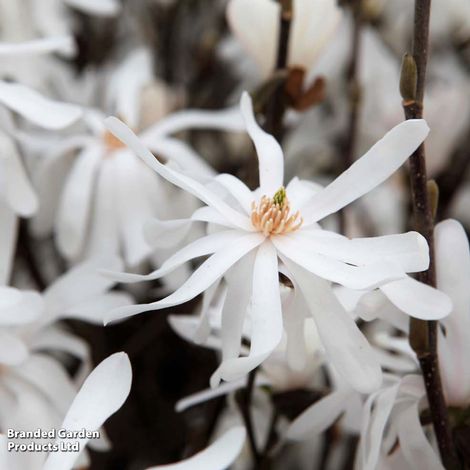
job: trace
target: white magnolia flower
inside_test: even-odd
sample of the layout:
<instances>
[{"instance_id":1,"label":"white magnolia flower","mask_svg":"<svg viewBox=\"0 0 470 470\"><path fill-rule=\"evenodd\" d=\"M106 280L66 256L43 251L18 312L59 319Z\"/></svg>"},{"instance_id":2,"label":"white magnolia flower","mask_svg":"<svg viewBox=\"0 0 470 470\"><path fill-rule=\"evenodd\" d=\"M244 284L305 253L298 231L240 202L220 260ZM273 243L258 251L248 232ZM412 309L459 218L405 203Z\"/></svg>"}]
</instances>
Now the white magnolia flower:
<instances>
[{"instance_id":1,"label":"white magnolia flower","mask_svg":"<svg viewBox=\"0 0 470 470\"><path fill-rule=\"evenodd\" d=\"M423 237L416 233L352 240L320 229L318 221L340 209L381 183L400 166L427 135L428 127L423 120L409 120L393 129L367 153L327 187L320 190L295 178L283 189L283 157L281 148L273 138L260 129L254 118L249 95L243 94L241 108L248 132L257 149L260 172L260 188L252 192L242 182L230 175L219 175L214 181L226 191L227 199L187 175L161 165L130 130L116 118L109 118L108 127L159 174L176 185L196 196L208 206L196 211L190 221L180 220L159 224L159 236L175 236L175 231L186 229L193 220L204 220L221 228L185 247L165 262L160 269L147 276L129 275L117 276L121 280L156 279L190 259L211 255L176 292L160 301L118 309L110 314L109 320L123 318L147 311L170 307L188 301L207 289L224 276L229 288L222 316L225 351L222 363L212 380L213 386L220 379L233 380L241 377L265 360L280 342L283 330L278 274L278 257L283 262L296 289L301 292L314 319L324 348L337 369L354 387L368 392L380 384L381 377L380 368L364 336L333 294L331 281L356 289L368 289L398 279L406 279L406 272L422 271L428 264L428 249ZM243 318L248 307L251 313L251 347L249 356L238 358Z\"/></svg>"},{"instance_id":2,"label":"white magnolia flower","mask_svg":"<svg viewBox=\"0 0 470 470\"><path fill-rule=\"evenodd\" d=\"M55 130L66 128L81 117L81 109L75 106L50 100L32 89L18 83L11 83L0 79L0 224L2 228L0 239L0 284L6 283L9 277L13 247L16 238L17 220L16 216L29 217L37 210L38 200L24 167L15 139L20 133L10 112L14 112L29 122L44 129ZM14 45L10 44L0 43L0 53L1 61L14 61L22 57L35 56L56 51L70 46L70 38L56 38L50 40L26 42Z\"/></svg>"},{"instance_id":3,"label":"white magnolia flower","mask_svg":"<svg viewBox=\"0 0 470 470\"><path fill-rule=\"evenodd\" d=\"M90 370L91 361L88 344L56 323L62 319L78 319L98 324L102 323L102 315L112 306L129 304L131 300L127 294L108 291L115 284L96 274L97 267L107 263L110 267L122 266L118 259L91 260L71 270L48 287L43 294L6 287L0 287L0 363L1 367L0 380L0 429L19 429L54 428L58 427L83 379ZM63 365L57 358L49 355L44 351L51 351L76 358L81 362L74 380L69 377ZM44 457L34 452L20 455L24 468L31 468ZM96 449L106 449L106 441L100 440L92 443Z\"/></svg>"},{"instance_id":4,"label":"white magnolia flower","mask_svg":"<svg viewBox=\"0 0 470 470\"><path fill-rule=\"evenodd\" d=\"M59 429L64 429L68 431L80 431L84 429L91 432L99 429L106 420L122 406L130 392L132 377L132 373L130 361L125 353L120 352L112 355L103 361L92 371L71 403ZM21 460L21 452L7 451L8 440L5 436L0 436L0 469L11 470L57 470L69 470L76 468L76 464L89 440L85 438L75 440L71 439L66 442L79 444L79 452L73 452L61 450L47 454L39 452L35 453L38 457L36 463L25 467ZM60 445L59 437L55 444ZM26 443L22 439L17 443Z\"/></svg>"},{"instance_id":5,"label":"white magnolia flower","mask_svg":"<svg viewBox=\"0 0 470 470\"><path fill-rule=\"evenodd\" d=\"M264 79L274 70L278 40L280 32L280 6L278 2L271 0L230 0L227 7L227 19L232 30L246 50L255 61L260 69L261 74ZM316 59L334 32L341 16L341 11L334 0L293 0L293 17L291 27L288 55L288 66L299 66L309 72Z\"/></svg>"}]
</instances>

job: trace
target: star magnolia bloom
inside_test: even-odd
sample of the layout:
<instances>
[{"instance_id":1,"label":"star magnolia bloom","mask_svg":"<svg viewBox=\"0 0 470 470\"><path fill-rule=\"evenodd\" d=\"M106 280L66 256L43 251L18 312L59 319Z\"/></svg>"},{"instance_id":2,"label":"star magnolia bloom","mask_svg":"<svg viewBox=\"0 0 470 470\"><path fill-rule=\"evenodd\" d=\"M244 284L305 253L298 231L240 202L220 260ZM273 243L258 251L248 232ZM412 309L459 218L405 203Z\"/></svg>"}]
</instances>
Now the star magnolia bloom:
<instances>
[{"instance_id":1,"label":"star magnolia bloom","mask_svg":"<svg viewBox=\"0 0 470 470\"><path fill-rule=\"evenodd\" d=\"M36 194L28 178L15 142L15 138L19 132L15 123L8 111L13 111L28 121L44 129L55 130L65 128L80 118L82 113L79 107L50 100L31 89L18 83L12 83L0 80L0 181L0 224L2 228L0 236L0 284L7 283L11 267L11 257L16 236L17 216L29 217L37 210L38 202ZM13 64L16 58L25 56L30 57L64 50L70 47L70 38L61 37L15 44L0 43L0 56L4 63L8 58Z\"/></svg>"},{"instance_id":2,"label":"star magnolia bloom","mask_svg":"<svg viewBox=\"0 0 470 470\"><path fill-rule=\"evenodd\" d=\"M121 351L110 356L99 364L90 374L73 400L60 427L42 428L46 430L53 429L64 429L68 431L79 431L84 429L88 431L97 431L106 420L122 406L130 392L132 377L131 365L127 355ZM67 440L69 442L79 442L79 452L69 452L62 450L50 453L48 457L43 453L34 453L37 457L36 462L25 467L22 463L22 454L17 452L7 452L7 436L0 436L0 468L12 470L22 470L26 467L30 470L71 470L79 458L89 439ZM60 438L55 442L60 445ZM24 439L17 443L25 443Z\"/></svg>"},{"instance_id":3,"label":"star magnolia bloom","mask_svg":"<svg viewBox=\"0 0 470 470\"><path fill-rule=\"evenodd\" d=\"M295 179L283 189L283 153L275 139L260 129L255 120L249 95L245 93L241 101L241 110L248 131L257 149L260 172L260 188L252 192L242 182L230 175L220 175L214 179L230 195L229 203L215 191L186 175L161 165L126 126L115 118L109 118L107 124L114 134L126 143L158 173L208 205L193 214L193 220L204 220L225 228L185 247L164 263L160 269L148 276L121 275L120 280L155 279L190 259L211 255L176 292L160 301L118 309L110 314L109 320L127 317L141 312L170 307L188 301L207 289L225 274L227 280L232 277L223 314L223 333L231 345L215 377L231 380L239 378L261 363L280 342L283 329L278 276L278 256L285 265L291 279L302 294L315 321L323 345L338 371L360 390L368 391L377 387L381 379L380 368L365 338L333 294L330 281L357 289L365 289L405 277L405 273L426 269L429 261L427 245L423 237L416 233L353 240L322 230L316 222L340 209L381 183L400 166L425 138L429 130L424 120L413 120L402 123L391 131L366 154L327 187L315 193L311 186ZM248 357L237 358L244 315L247 308L251 310L251 349ZM185 221L175 221L173 227L181 228Z\"/></svg>"},{"instance_id":4,"label":"star magnolia bloom","mask_svg":"<svg viewBox=\"0 0 470 470\"><path fill-rule=\"evenodd\" d=\"M263 78L267 77L274 70L279 33L280 15L280 6L278 2L271 0L231 0L227 7L227 20L232 30L247 51L252 57L260 68ZM335 0L293 0L293 14L288 53L288 66L300 66L308 72L318 56L333 34L341 18L341 11Z\"/></svg>"}]
</instances>

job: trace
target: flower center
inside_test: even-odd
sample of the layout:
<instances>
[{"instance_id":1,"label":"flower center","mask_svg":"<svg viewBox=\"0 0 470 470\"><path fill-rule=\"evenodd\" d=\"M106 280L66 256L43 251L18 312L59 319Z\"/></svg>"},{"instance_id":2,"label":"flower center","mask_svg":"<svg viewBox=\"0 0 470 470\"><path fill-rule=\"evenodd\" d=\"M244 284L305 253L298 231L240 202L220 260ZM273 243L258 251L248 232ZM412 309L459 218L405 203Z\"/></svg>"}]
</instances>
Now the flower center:
<instances>
[{"instance_id":1,"label":"flower center","mask_svg":"<svg viewBox=\"0 0 470 470\"><path fill-rule=\"evenodd\" d=\"M303 223L303 219L300 215L299 211L292 215L290 213L290 205L286 193L285 188L281 187L272 198L263 195L258 205L254 201L252 204L251 222L255 228L266 236L290 233L299 229Z\"/></svg>"},{"instance_id":2,"label":"flower center","mask_svg":"<svg viewBox=\"0 0 470 470\"><path fill-rule=\"evenodd\" d=\"M105 131L104 135L103 136L103 140L105 145L109 151L113 151L118 150L125 147L126 145L109 131Z\"/></svg>"}]
</instances>

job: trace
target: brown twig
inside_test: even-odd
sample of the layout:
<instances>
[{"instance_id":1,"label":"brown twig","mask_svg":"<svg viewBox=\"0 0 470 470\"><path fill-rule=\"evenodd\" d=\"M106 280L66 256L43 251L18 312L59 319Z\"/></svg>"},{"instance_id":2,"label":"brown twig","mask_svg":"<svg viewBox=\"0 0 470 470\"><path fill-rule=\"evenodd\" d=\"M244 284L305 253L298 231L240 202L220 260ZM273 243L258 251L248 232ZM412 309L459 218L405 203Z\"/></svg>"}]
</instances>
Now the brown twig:
<instances>
[{"instance_id":1,"label":"brown twig","mask_svg":"<svg viewBox=\"0 0 470 470\"><path fill-rule=\"evenodd\" d=\"M437 321L423 321L411 317L410 322L410 343L418 358L422 371L434 429L442 461L446 469L456 469L460 467L450 430L448 414L443 392L439 368L437 348ZM402 70L401 85L402 95L406 89L403 104L406 119L419 119L423 117L423 102L429 38L429 24L431 0L415 0L415 10L413 44L413 54L414 64L409 55L405 57L404 66ZM430 262L429 269L418 274L418 280L431 286L436 287L436 281L433 232L434 224L431 205L428 197L425 149L423 144L410 156L410 178L415 228L425 237L429 245L430 255Z\"/></svg>"},{"instance_id":2,"label":"brown twig","mask_svg":"<svg viewBox=\"0 0 470 470\"><path fill-rule=\"evenodd\" d=\"M257 446L255 435L255 431L252 418L251 409L252 400L256 376L258 368L256 368L249 373L248 377L247 384L244 390L240 390L237 394L237 403L239 407L246 430L249 444L252 452L256 467L258 467L261 459L261 456Z\"/></svg>"},{"instance_id":3,"label":"brown twig","mask_svg":"<svg viewBox=\"0 0 470 470\"><path fill-rule=\"evenodd\" d=\"M270 102L267 107L266 114L265 130L271 134L279 141L282 139L283 131L283 119L286 109L285 83L281 82L273 94ZM280 31L277 50L276 63L276 71L286 70L288 63L288 48L293 10L292 0L280 0L281 7L280 22Z\"/></svg>"},{"instance_id":4,"label":"brown twig","mask_svg":"<svg viewBox=\"0 0 470 470\"><path fill-rule=\"evenodd\" d=\"M349 108L348 125L345 139L341 171L346 170L354 161L354 154L356 149L359 126L361 91L359 76L359 67L360 59L363 18L361 4L361 0L351 0L350 5L353 19L352 40L349 63L347 69L346 77L348 86L349 100ZM346 223L345 211L343 209L339 214L340 233L345 233Z\"/></svg>"}]
</instances>

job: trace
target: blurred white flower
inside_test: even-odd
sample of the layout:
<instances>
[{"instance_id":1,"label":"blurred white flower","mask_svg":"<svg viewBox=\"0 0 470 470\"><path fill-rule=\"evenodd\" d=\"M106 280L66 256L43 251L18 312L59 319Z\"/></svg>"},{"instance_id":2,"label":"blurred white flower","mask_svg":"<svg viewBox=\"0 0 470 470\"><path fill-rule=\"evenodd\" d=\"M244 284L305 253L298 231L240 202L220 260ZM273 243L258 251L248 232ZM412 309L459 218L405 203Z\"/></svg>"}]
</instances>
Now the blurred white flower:
<instances>
[{"instance_id":1,"label":"blurred white flower","mask_svg":"<svg viewBox=\"0 0 470 470\"><path fill-rule=\"evenodd\" d=\"M280 26L280 6L278 2L271 0L230 0L227 7L227 19L232 30L244 47L257 64L264 79L274 70ZM288 65L302 67L308 73L320 53L333 34L341 16L341 11L334 0L293 0L293 15L288 54Z\"/></svg>"},{"instance_id":2,"label":"blurred white flower","mask_svg":"<svg viewBox=\"0 0 470 470\"><path fill-rule=\"evenodd\" d=\"M110 356L100 363L89 375L71 403L61 426L49 427L43 426L43 430L47 431L51 429L64 429L68 431L80 431L84 429L91 432L99 429L105 421L121 407L129 394L132 380L132 371L130 361L125 353L121 352ZM39 452L30 452L36 459L25 466L23 461L24 453L7 451L7 437L0 435L0 468L11 470L58 470L70 470L78 465L84 465L83 460L79 460L84 449L88 442L86 438L67 441L79 444L79 452L73 452L61 450L47 454ZM60 438L55 442L60 445ZM36 430L32 426L29 430ZM25 443L24 439L18 443Z\"/></svg>"},{"instance_id":3,"label":"blurred white flower","mask_svg":"<svg viewBox=\"0 0 470 470\"><path fill-rule=\"evenodd\" d=\"M317 222L340 209L377 186L396 170L427 135L428 127L423 120L406 121L392 130L367 153L326 188L320 189L295 178L283 189L283 157L281 148L273 138L260 129L255 120L249 95L243 94L241 108L248 132L257 149L260 172L260 188L252 192L239 180L230 175L220 175L213 180L223 188L228 197L226 201L214 190L184 174L161 165L130 130L115 118L108 118L108 127L159 174L208 204L194 213L191 219L160 223L155 232L156 237L174 237L192 222L200 220L226 228L196 241L178 252L164 263L161 268L147 276L121 274L116 279L133 282L145 279L157 279L188 260L202 256L211 255L176 292L164 299L149 304L126 307L110 313L109 320L123 318L143 312L181 304L197 296L225 275L228 291L222 318L225 351L222 364L211 380L214 386L221 378L228 380L239 378L265 360L280 342L283 329L278 277L278 256L282 260L297 291L302 294L315 321L322 343L335 367L354 387L368 392L380 385L380 369L365 338L333 294L330 281L355 289L369 289L393 280L406 278L406 272L422 271L428 264L428 249L424 238L416 233L352 240L321 229ZM238 358L241 330L247 308L251 310L251 347L249 357Z\"/></svg>"}]
</instances>

